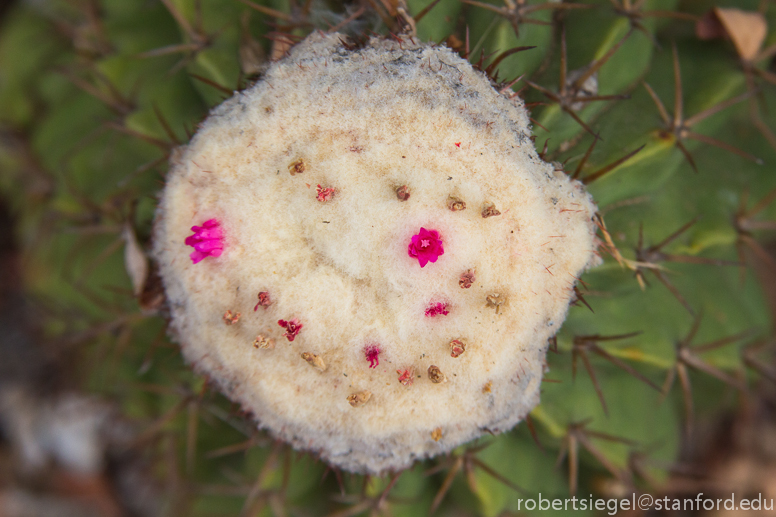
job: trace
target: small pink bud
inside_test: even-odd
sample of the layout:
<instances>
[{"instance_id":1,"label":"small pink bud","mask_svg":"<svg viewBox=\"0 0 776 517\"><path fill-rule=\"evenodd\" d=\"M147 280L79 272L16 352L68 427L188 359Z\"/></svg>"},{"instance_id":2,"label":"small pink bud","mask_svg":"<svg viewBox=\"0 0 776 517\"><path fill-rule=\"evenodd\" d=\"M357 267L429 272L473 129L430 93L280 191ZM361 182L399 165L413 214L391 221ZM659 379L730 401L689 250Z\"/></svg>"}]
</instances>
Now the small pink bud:
<instances>
[{"instance_id":1,"label":"small pink bud","mask_svg":"<svg viewBox=\"0 0 776 517\"><path fill-rule=\"evenodd\" d=\"M232 310L228 310L224 313L223 318L224 322L228 325L232 325L237 323L239 320L241 315L238 311L236 314L231 311Z\"/></svg>"},{"instance_id":2,"label":"small pink bud","mask_svg":"<svg viewBox=\"0 0 776 517\"><path fill-rule=\"evenodd\" d=\"M379 364L379 355L381 351L378 344L371 344L364 347L364 351L366 359L370 363L369 368L376 368Z\"/></svg>"},{"instance_id":3,"label":"small pink bud","mask_svg":"<svg viewBox=\"0 0 776 517\"><path fill-rule=\"evenodd\" d=\"M217 257L221 255L223 250L223 233L220 227L220 223L215 219L210 219L201 224L203 226L192 226L191 230L195 233L184 240L185 245L192 246L195 250L189 255L194 265L209 256Z\"/></svg>"},{"instance_id":4,"label":"small pink bud","mask_svg":"<svg viewBox=\"0 0 776 517\"><path fill-rule=\"evenodd\" d=\"M400 201L405 201L409 199L410 195L410 190L408 186L406 185L402 185L396 189L396 193L397 197Z\"/></svg>"},{"instance_id":5,"label":"small pink bud","mask_svg":"<svg viewBox=\"0 0 776 517\"><path fill-rule=\"evenodd\" d=\"M316 197L319 202L325 202L331 200L335 193L336 193L336 189L329 187L322 187L318 183L316 190L317 195Z\"/></svg>"},{"instance_id":6,"label":"small pink bud","mask_svg":"<svg viewBox=\"0 0 776 517\"><path fill-rule=\"evenodd\" d=\"M278 325L287 330L284 335L288 340L290 342L294 341L295 337L299 334L303 326L298 319L294 319L289 321L284 320L280 319L282 320L278 320Z\"/></svg>"},{"instance_id":7,"label":"small pink bud","mask_svg":"<svg viewBox=\"0 0 776 517\"><path fill-rule=\"evenodd\" d=\"M272 303L268 292L264 291L258 293L258 302L254 308L254 311L257 311L260 306L266 309Z\"/></svg>"},{"instance_id":8,"label":"small pink bud","mask_svg":"<svg viewBox=\"0 0 776 517\"><path fill-rule=\"evenodd\" d=\"M459 287L466 289L470 288L475 281L475 273L473 269L470 269L465 272L461 274L459 281Z\"/></svg>"},{"instance_id":9,"label":"small pink bud","mask_svg":"<svg viewBox=\"0 0 776 517\"><path fill-rule=\"evenodd\" d=\"M399 375L398 380L403 386L408 387L412 385L414 378L414 369L412 368L402 370L397 370L397 374Z\"/></svg>"},{"instance_id":10,"label":"small pink bud","mask_svg":"<svg viewBox=\"0 0 776 517\"><path fill-rule=\"evenodd\" d=\"M447 309L447 304L442 302L432 304L427 307L425 311L425 317L434 317L438 315L448 315L449 311Z\"/></svg>"},{"instance_id":11,"label":"small pink bud","mask_svg":"<svg viewBox=\"0 0 776 517\"><path fill-rule=\"evenodd\" d=\"M261 349L275 349L274 341L270 338L266 337L262 335L257 335L257 336L253 343L254 348Z\"/></svg>"},{"instance_id":12,"label":"small pink bud","mask_svg":"<svg viewBox=\"0 0 776 517\"><path fill-rule=\"evenodd\" d=\"M449 344L451 351L451 357L456 358L463 354L466 349L466 342L462 339L453 339Z\"/></svg>"}]
</instances>

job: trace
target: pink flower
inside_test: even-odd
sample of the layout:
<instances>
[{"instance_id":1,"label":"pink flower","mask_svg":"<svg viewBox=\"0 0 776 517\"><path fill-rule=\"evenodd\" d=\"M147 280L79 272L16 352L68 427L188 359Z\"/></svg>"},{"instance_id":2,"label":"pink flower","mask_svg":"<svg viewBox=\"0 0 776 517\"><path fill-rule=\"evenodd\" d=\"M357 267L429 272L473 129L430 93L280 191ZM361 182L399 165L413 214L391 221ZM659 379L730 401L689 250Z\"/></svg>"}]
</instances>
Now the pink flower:
<instances>
[{"instance_id":1,"label":"pink flower","mask_svg":"<svg viewBox=\"0 0 776 517\"><path fill-rule=\"evenodd\" d=\"M280 319L282 320L278 320L278 325L286 329L284 335L290 342L293 341L300 331L303 326L298 319L294 319L289 321L284 320Z\"/></svg>"},{"instance_id":2,"label":"pink flower","mask_svg":"<svg viewBox=\"0 0 776 517\"><path fill-rule=\"evenodd\" d=\"M402 370L397 370L398 378L399 382L406 387L411 386L413 382L414 378L414 369L412 368Z\"/></svg>"},{"instance_id":3,"label":"pink flower","mask_svg":"<svg viewBox=\"0 0 776 517\"><path fill-rule=\"evenodd\" d=\"M447 304L440 302L438 303L429 305L426 309L425 314L426 317L433 317L439 315L447 315L450 313L447 309Z\"/></svg>"},{"instance_id":4,"label":"pink flower","mask_svg":"<svg viewBox=\"0 0 776 517\"><path fill-rule=\"evenodd\" d=\"M365 346L364 351L366 360L370 362L370 368L376 368L379 364L379 356L380 352L379 345L375 344L372 344Z\"/></svg>"},{"instance_id":5,"label":"pink flower","mask_svg":"<svg viewBox=\"0 0 776 517\"><path fill-rule=\"evenodd\" d=\"M220 223L215 219L210 219L201 224L203 226L192 226L191 230L195 233L184 240L185 245L194 247L194 251L189 255L194 265L209 256L217 257L221 255L223 250L223 233L220 227Z\"/></svg>"},{"instance_id":6,"label":"pink flower","mask_svg":"<svg viewBox=\"0 0 776 517\"><path fill-rule=\"evenodd\" d=\"M316 190L317 195L316 197L319 202L325 202L331 200L335 193L336 193L336 189L329 187L322 187L318 183Z\"/></svg>"},{"instance_id":7,"label":"pink flower","mask_svg":"<svg viewBox=\"0 0 776 517\"><path fill-rule=\"evenodd\" d=\"M436 230L427 230L422 227L417 235L412 236L408 249L408 253L410 257L417 258L421 267L423 267L429 262L436 262L437 258L444 253L442 240L440 239L439 234Z\"/></svg>"}]
</instances>

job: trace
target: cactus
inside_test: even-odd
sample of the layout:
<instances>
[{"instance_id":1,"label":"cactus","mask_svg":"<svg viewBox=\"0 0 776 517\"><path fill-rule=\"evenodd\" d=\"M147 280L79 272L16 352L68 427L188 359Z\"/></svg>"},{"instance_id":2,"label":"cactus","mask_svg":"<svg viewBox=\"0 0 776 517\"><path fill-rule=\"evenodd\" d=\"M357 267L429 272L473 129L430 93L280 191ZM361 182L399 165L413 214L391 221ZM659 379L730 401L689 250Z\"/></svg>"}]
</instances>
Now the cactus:
<instances>
[{"instance_id":1,"label":"cactus","mask_svg":"<svg viewBox=\"0 0 776 517\"><path fill-rule=\"evenodd\" d=\"M776 139L764 103L774 101L772 7L742 1L733 9L700 1L688 13L672 0L548 3L521 1L366 2L352 5L241 0L127 2L123 0L54 1L20 3L6 14L0 35L0 154L3 192L15 214L24 288L41 334L70 359L83 390L116 402L124 415L147 426L134 444L155 467L153 475L167 481L166 512L193 515L295 511L353 515L374 510L403 514L466 512L489 516L517 510L519 498L608 495L657 490L700 420L724 410L771 377L772 328L756 268L776 266L762 244L776 227ZM318 165L326 140L297 149L287 140L282 155L268 158L279 172L263 179L269 193L208 191L208 170L219 163L197 160L200 149L230 140L204 136L235 123L239 99L258 99L285 66L296 80L312 77L299 60L310 40L329 41L336 32L341 60L380 46L397 53L415 49L459 64L479 91L470 108L500 119L512 117L537 147L524 152L559 185L584 185L594 201L576 231L589 236L593 224L602 264L577 277L591 257L581 252L558 280L550 267L543 281L568 284L567 297L546 314L564 314L570 297L574 302L562 327L527 340L538 353L550 341L539 405L526 404L506 418L515 429L469 441L498 416L460 415L446 423L433 418L415 426L396 404L393 426L423 433L423 446L408 446L395 462L377 462L382 430L352 423L330 435L364 439L363 456L334 460L332 447L267 415L267 399L244 395L242 380L205 353L240 347L230 365L252 358L280 357L294 368L273 372L313 383L354 371L360 379L390 379L390 388L364 382L326 393L342 415L376 415L388 392L423 405L434 389L457 399L453 364L464 364L482 348L474 332L434 332L462 314L461 293L484 295L475 310L506 322L518 320L510 293L482 291L481 282L504 265L479 258L461 262L453 224L467 219L478 237L522 210L508 193L512 179L479 179L429 192L415 185L433 178L408 166L386 168L383 188L354 177L327 175ZM407 219L383 262L355 261L349 266L372 268L355 276L379 284L394 266L405 268L412 282L447 282L396 301L388 313L413 312L391 331L439 338L440 356L413 361L384 336L339 326L341 305L323 303L325 271L293 258L294 254L329 249L334 258L339 236L333 230L309 228L304 251L266 236L316 211L354 218L379 204L392 203L371 238ZM505 394L504 378L464 374L484 399ZM319 276L308 305L288 282L304 267ZM265 268L282 253L286 279L273 285ZM215 269L241 254L252 258L229 278ZM244 214L262 196L274 196L272 213ZM274 403L288 402L294 384L277 380ZM461 138L427 160L468 152ZM416 134L414 127L395 138L436 141L440 134ZM395 469L382 476L344 475L338 465L365 473ZM519 405L534 395L517 389L506 400ZM541 353L531 358L535 380L545 370ZM250 236L267 254L242 250ZM498 273L510 289L521 273ZM741 19L752 27L745 42L737 31ZM358 106L358 92L333 107ZM427 224L421 209L448 226ZM255 278L236 293L235 278ZM493 199L471 193L486 184ZM168 337L168 318L182 349ZM279 103L293 92L275 91ZM433 251L417 244L438 241ZM272 431L257 429L254 416ZM494 142L482 151L498 154Z\"/></svg>"},{"instance_id":2,"label":"cactus","mask_svg":"<svg viewBox=\"0 0 776 517\"><path fill-rule=\"evenodd\" d=\"M154 254L166 289L172 327L187 359L275 435L346 470L376 474L409 467L413 460L446 452L485 433L508 430L536 405L548 340L561 326L580 271L595 262L595 208L579 183L540 160L527 135L528 116L520 101L495 91L484 76L451 50L415 43L407 37L392 41L374 39L361 49L349 50L338 33L324 36L315 33L293 48L290 55L269 67L255 86L238 94L212 112L170 170L157 214ZM249 345L257 331L289 345L257 353ZM232 309L246 311L260 291L274 302L238 321ZM347 402L364 390L372 394L368 406L354 412ZM465 357L448 343L463 336L468 340ZM406 186L411 197L401 201L395 191Z\"/></svg>"}]
</instances>

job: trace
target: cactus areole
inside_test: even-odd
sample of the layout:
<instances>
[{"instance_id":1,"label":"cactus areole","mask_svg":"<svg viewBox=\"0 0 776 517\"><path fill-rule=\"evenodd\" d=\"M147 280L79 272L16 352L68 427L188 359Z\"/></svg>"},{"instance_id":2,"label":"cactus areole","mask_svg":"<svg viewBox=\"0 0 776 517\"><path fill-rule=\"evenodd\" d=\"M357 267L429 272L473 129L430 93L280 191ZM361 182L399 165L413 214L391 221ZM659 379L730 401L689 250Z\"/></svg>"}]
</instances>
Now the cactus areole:
<instances>
[{"instance_id":1,"label":"cactus areole","mask_svg":"<svg viewBox=\"0 0 776 517\"><path fill-rule=\"evenodd\" d=\"M594 204L581 185L539 158L531 140L528 115L520 98L495 91L489 79L449 49L402 39L375 39L361 49L348 49L340 35L313 34L268 68L261 81L215 108L189 144L175 155L157 214L154 248L166 289L173 333L188 360L271 433L346 470L373 474L407 467L415 460L443 453L484 433L508 431L537 405L548 343L566 316L578 275L596 262ZM276 344L272 347L254 347L257 335ZM226 325L225 311L243 316Z\"/></svg>"}]
</instances>

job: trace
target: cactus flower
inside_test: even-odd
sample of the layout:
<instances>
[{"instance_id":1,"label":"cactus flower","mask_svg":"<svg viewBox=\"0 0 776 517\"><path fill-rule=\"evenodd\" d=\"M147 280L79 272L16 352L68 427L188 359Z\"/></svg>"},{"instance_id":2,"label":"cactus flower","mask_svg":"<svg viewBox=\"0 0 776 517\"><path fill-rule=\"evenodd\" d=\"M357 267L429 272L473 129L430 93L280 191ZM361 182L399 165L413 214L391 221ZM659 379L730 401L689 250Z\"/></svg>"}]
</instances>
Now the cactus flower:
<instances>
[{"instance_id":1,"label":"cactus flower","mask_svg":"<svg viewBox=\"0 0 776 517\"><path fill-rule=\"evenodd\" d=\"M435 263L439 257L444 253L443 244L438 232L435 230L428 230L422 227L418 234L412 236L408 249L409 256L417 259L422 269L429 262Z\"/></svg>"},{"instance_id":2,"label":"cactus flower","mask_svg":"<svg viewBox=\"0 0 776 517\"><path fill-rule=\"evenodd\" d=\"M190 230L195 233L184 240L185 245L194 247L194 251L190 255L192 263L196 264L205 258L210 256L217 257L221 255L223 251L223 233L221 229L220 224L216 219L209 219L200 226L192 226Z\"/></svg>"},{"instance_id":3,"label":"cactus flower","mask_svg":"<svg viewBox=\"0 0 776 517\"><path fill-rule=\"evenodd\" d=\"M290 342L294 341L295 337L299 334L303 326L298 319L294 319L289 321L284 320L280 319L282 320L278 320L278 325L287 330L284 335L288 340Z\"/></svg>"}]
</instances>

